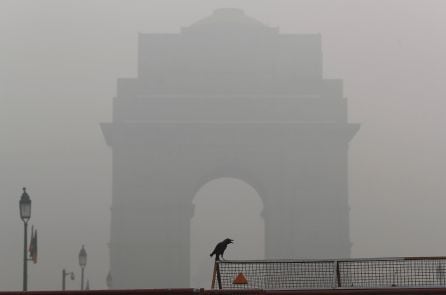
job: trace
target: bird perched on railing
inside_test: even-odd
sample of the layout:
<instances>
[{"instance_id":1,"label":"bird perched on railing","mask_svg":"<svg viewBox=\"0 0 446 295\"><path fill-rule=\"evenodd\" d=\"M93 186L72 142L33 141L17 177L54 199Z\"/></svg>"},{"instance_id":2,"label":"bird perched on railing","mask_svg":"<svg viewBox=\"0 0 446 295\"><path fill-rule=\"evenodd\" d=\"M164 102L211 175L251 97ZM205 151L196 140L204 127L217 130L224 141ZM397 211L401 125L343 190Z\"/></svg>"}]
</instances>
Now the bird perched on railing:
<instances>
[{"instance_id":1,"label":"bird perched on railing","mask_svg":"<svg viewBox=\"0 0 446 295\"><path fill-rule=\"evenodd\" d=\"M224 261L223 256L224 252L226 249L228 244L233 243L233 240L228 238L227 238L226 239L216 245L215 249L213 251L210 255L211 258L214 254L215 256L215 261L220 260L220 255Z\"/></svg>"}]
</instances>

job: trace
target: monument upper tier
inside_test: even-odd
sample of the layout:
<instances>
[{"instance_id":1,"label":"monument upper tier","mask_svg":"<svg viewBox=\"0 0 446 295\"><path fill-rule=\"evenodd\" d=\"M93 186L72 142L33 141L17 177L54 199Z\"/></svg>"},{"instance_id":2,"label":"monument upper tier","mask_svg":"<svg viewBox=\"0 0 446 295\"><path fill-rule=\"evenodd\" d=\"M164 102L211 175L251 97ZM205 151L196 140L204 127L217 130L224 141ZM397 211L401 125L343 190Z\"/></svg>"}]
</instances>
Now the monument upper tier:
<instances>
[{"instance_id":1,"label":"monument upper tier","mask_svg":"<svg viewBox=\"0 0 446 295\"><path fill-rule=\"evenodd\" d=\"M118 79L117 96L114 100L114 122L145 122L150 121L205 122L347 122L347 102L343 95L342 79L324 79L322 75L321 35L317 34L280 34L277 28L269 27L246 15L239 9L218 9L211 15L184 28L177 34L139 34L138 74L136 78Z\"/></svg>"},{"instance_id":2,"label":"monument upper tier","mask_svg":"<svg viewBox=\"0 0 446 295\"><path fill-rule=\"evenodd\" d=\"M280 34L277 28L269 27L254 19L245 15L240 9L217 9L212 15L183 28L179 34L139 34L138 79L125 79L120 82L120 90L126 91L130 88L142 94L188 95L207 94L265 94L278 93L293 95L304 93L311 95L318 95L323 87L322 70L321 36L317 34Z\"/></svg>"},{"instance_id":3,"label":"monument upper tier","mask_svg":"<svg viewBox=\"0 0 446 295\"><path fill-rule=\"evenodd\" d=\"M183 33L203 33L228 32L232 31L240 32L245 31L261 33L278 33L278 28L269 27L257 20L244 14L242 10L234 8L222 8L214 11L214 13L210 16L202 19L194 23L188 27L184 27L182 30Z\"/></svg>"}]
</instances>

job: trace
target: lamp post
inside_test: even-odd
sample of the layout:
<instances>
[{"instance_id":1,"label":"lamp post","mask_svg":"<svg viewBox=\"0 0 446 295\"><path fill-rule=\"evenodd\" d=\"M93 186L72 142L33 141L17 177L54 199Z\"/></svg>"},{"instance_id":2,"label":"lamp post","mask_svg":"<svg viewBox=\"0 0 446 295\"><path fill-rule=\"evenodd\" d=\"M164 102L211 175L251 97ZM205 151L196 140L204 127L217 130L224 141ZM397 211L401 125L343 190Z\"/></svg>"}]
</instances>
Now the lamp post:
<instances>
[{"instance_id":1,"label":"lamp post","mask_svg":"<svg viewBox=\"0 0 446 295\"><path fill-rule=\"evenodd\" d=\"M108 288L108 289L112 289L112 276L110 271L109 271L107 276L106 279L106 284Z\"/></svg>"},{"instance_id":2,"label":"lamp post","mask_svg":"<svg viewBox=\"0 0 446 295\"><path fill-rule=\"evenodd\" d=\"M24 186L23 191L19 203L20 217L22 220L24 224L24 239L23 262L23 291L27 291L27 261L28 263L27 254L27 228L28 222L31 216L31 201L29 196L26 191L26 189Z\"/></svg>"},{"instance_id":3,"label":"lamp post","mask_svg":"<svg viewBox=\"0 0 446 295\"><path fill-rule=\"evenodd\" d=\"M76 279L75 278L74 272L67 272L64 268L62 271L62 290L65 291L66 287L66 276L70 276L71 281L72 280Z\"/></svg>"},{"instance_id":4,"label":"lamp post","mask_svg":"<svg viewBox=\"0 0 446 295\"><path fill-rule=\"evenodd\" d=\"M79 264L81 268L81 290L84 290L84 271L87 261L87 255L86 251L84 247L84 245L82 245L82 247L79 253Z\"/></svg>"}]
</instances>

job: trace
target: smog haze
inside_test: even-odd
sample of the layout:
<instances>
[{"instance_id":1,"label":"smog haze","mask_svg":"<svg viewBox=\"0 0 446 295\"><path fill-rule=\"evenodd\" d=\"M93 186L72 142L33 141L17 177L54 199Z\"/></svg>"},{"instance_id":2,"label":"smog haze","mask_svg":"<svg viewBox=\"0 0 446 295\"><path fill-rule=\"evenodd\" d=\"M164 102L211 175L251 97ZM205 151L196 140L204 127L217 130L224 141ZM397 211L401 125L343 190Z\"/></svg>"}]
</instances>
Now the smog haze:
<instances>
[{"instance_id":1,"label":"smog haze","mask_svg":"<svg viewBox=\"0 0 446 295\"><path fill-rule=\"evenodd\" d=\"M38 263L29 263L29 290L60 290L62 268L77 273L74 282L67 277L67 289L80 289L79 251L84 244L88 255L86 275L92 289L105 289L110 265L109 251L113 178L112 149L107 143L99 124L113 121L113 98L117 96L117 79L138 77L139 38L145 34L181 34L182 30L224 8L234 8L282 34L312 34L320 37L322 53L322 75L324 79L342 79L343 94L348 104L348 122L361 127L348 144L348 197L351 257L420 256L445 256L444 213L446 189L446 137L442 127L446 124L446 92L443 81L446 77L445 2L440 0L306 0L136 0L132 1L116 0L32 0L26 1L0 0L0 189L0 289L5 290L22 290L23 225L19 215L19 203L22 187L26 187L32 201L32 215L29 223L38 229ZM212 260L209 255L216 243L228 237L236 240L225 252L226 259L262 259L265 254L263 214L264 206L259 186L222 174L221 178L201 183L193 197L193 217L191 221L191 284L209 289ZM176 179L165 179L167 189Z\"/></svg>"}]
</instances>

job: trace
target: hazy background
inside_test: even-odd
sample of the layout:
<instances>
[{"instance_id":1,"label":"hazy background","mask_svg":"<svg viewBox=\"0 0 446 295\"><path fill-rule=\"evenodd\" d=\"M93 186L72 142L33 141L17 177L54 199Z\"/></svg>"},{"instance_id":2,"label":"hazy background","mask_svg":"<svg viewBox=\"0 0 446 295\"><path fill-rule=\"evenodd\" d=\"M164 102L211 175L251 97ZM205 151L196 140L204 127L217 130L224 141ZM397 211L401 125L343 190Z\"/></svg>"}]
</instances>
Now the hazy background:
<instances>
[{"instance_id":1,"label":"hazy background","mask_svg":"<svg viewBox=\"0 0 446 295\"><path fill-rule=\"evenodd\" d=\"M78 289L80 274L77 257L81 245L85 244L88 255L86 274L92 288L105 288L105 277L108 271L108 250L111 192L111 149L105 145L98 123L111 121L111 105L118 77L132 77L136 75L137 33L178 32L180 28L209 15L216 8L235 7L270 26L278 26L282 33L322 33L325 78L344 78L345 94L349 100L350 121L362 123L361 128L350 144L350 181L351 235L354 256L446 255L446 155L445 112L446 106L446 0L367 0L307 0L152 0L28 0L0 0L0 290L20 290L22 285L23 225L19 217L18 204L22 186L27 186L33 203L31 223L39 229L39 263L29 265L29 289L59 289L61 285L61 269L76 271L76 281L67 280L67 289ZM216 193L221 186L220 182L213 188ZM204 197L196 195L196 204Z\"/></svg>"}]
</instances>

